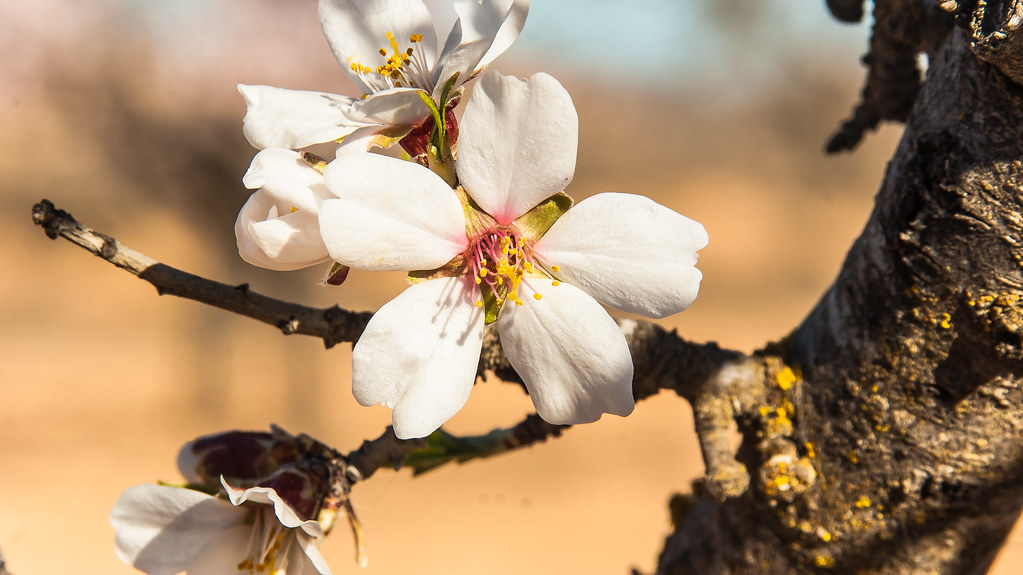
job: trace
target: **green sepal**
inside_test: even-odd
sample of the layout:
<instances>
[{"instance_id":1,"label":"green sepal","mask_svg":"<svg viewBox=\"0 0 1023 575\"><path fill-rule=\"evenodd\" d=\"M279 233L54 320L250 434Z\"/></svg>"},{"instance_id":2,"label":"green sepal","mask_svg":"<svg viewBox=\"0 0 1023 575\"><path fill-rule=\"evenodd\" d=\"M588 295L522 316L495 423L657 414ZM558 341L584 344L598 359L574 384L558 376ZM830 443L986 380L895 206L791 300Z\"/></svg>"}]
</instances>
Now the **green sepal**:
<instances>
[{"instance_id":1,"label":"green sepal","mask_svg":"<svg viewBox=\"0 0 1023 575\"><path fill-rule=\"evenodd\" d=\"M475 237L482 233L495 227L497 223L495 219L480 208L476 203L466 192L462 186L458 186L454 191L460 202L463 208L466 224L466 235L471 238Z\"/></svg>"},{"instance_id":2,"label":"green sepal","mask_svg":"<svg viewBox=\"0 0 1023 575\"><path fill-rule=\"evenodd\" d=\"M447 263L439 268L428 270L415 270L408 272L408 280L413 284L419 283L426 280L461 275L464 265L464 255L457 255Z\"/></svg>"},{"instance_id":3,"label":"green sepal","mask_svg":"<svg viewBox=\"0 0 1023 575\"><path fill-rule=\"evenodd\" d=\"M456 72L446 82L442 91L440 109L446 110L451 91L461 72ZM441 122L443 122L443 118L441 118Z\"/></svg>"},{"instance_id":4,"label":"green sepal","mask_svg":"<svg viewBox=\"0 0 1023 575\"><path fill-rule=\"evenodd\" d=\"M429 109L435 120L439 125L443 126L443 116L438 108L437 104L429 94L423 90L419 90L418 94L420 98Z\"/></svg>"},{"instance_id":5,"label":"green sepal","mask_svg":"<svg viewBox=\"0 0 1023 575\"><path fill-rule=\"evenodd\" d=\"M560 217L570 209L575 201L562 191L542 202L525 214L516 219L513 224L520 232L525 239L535 241L541 238Z\"/></svg>"},{"instance_id":6,"label":"green sepal","mask_svg":"<svg viewBox=\"0 0 1023 575\"><path fill-rule=\"evenodd\" d=\"M342 285L346 279L350 270L350 267L334 261L324 280L324 285L337 286Z\"/></svg>"},{"instance_id":7,"label":"green sepal","mask_svg":"<svg viewBox=\"0 0 1023 575\"><path fill-rule=\"evenodd\" d=\"M450 153L446 154L442 154L435 145L431 145L429 150L426 155L427 163L427 167L442 178L449 185L453 188L457 186L457 176L455 170L453 158Z\"/></svg>"},{"instance_id":8,"label":"green sepal","mask_svg":"<svg viewBox=\"0 0 1023 575\"><path fill-rule=\"evenodd\" d=\"M490 287L481 285L482 298L485 315L485 325L491 324L497 321L504 300L499 300L496 295Z\"/></svg>"},{"instance_id":9,"label":"green sepal","mask_svg":"<svg viewBox=\"0 0 1023 575\"><path fill-rule=\"evenodd\" d=\"M412 126L389 126L377 132L370 140L370 144L384 149L388 149L397 144L411 132Z\"/></svg>"},{"instance_id":10,"label":"green sepal","mask_svg":"<svg viewBox=\"0 0 1023 575\"><path fill-rule=\"evenodd\" d=\"M504 429L495 430L485 435L462 437L454 436L441 428L427 437L425 446L408 454L404 460L403 465L412 469L414 476L427 472L450 462L463 463L470 460L495 454L503 451L503 444L510 430Z\"/></svg>"}]
</instances>

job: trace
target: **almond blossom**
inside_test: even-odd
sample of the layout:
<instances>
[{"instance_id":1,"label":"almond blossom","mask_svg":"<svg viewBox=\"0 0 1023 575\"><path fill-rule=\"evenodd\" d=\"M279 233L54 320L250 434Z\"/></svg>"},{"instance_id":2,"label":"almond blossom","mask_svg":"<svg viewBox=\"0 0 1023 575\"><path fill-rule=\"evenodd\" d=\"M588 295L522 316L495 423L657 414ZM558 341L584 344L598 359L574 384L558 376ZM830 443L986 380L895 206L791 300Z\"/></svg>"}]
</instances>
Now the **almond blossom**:
<instances>
[{"instance_id":1,"label":"almond blossom","mask_svg":"<svg viewBox=\"0 0 1023 575\"><path fill-rule=\"evenodd\" d=\"M504 351L527 388L539 416L553 424L574 424L596 421L604 412L624 416L634 409L632 390L633 364L624 334L601 305L659 318L685 309L696 297L702 275L695 267L697 251L706 245L708 236L700 224L644 197L614 193L598 194L565 211L571 200L561 193L574 176L579 124L569 95L554 78L540 73L525 81L488 71L480 79L466 107L455 167L460 186L455 190L438 175L416 163L365 154L338 158L325 169L326 184L337 197L322 202L318 226L329 254L335 261L359 269L412 271L413 285L376 312L353 350L353 394L362 405L385 404L393 409L394 432L401 438L422 437L434 431L464 405L474 383L486 324L495 321Z\"/></svg>"},{"instance_id":2,"label":"almond blossom","mask_svg":"<svg viewBox=\"0 0 1023 575\"><path fill-rule=\"evenodd\" d=\"M374 132L393 126L404 127L406 133L429 118L443 119L450 103L454 101L462 84L506 50L520 33L530 4L527 0L319 0L320 23L335 58L364 95L356 98L322 92L291 90L266 86L238 85L248 107L244 122L244 134L256 148L300 148L341 139L362 127Z\"/></svg>"},{"instance_id":3,"label":"almond blossom","mask_svg":"<svg viewBox=\"0 0 1023 575\"><path fill-rule=\"evenodd\" d=\"M163 485L137 485L126 490L114 505L109 519L117 532L116 552L124 562L151 575L173 575L183 571L191 575L222 575L226 573L289 575L330 575L330 570L315 546L315 540L322 536L322 527L314 520L304 520L270 487L233 488L223 481L228 501L188 488Z\"/></svg>"},{"instance_id":4,"label":"almond blossom","mask_svg":"<svg viewBox=\"0 0 1023 575\"><path fill-rule=\"evenodd\" d=\"M256 155L242 181L247 188L256 190L241 209L235 224L235 232L240 255L246 262L264 268L281 271L290 271L329 261L329 255L319 233L318 212L323 201L333 196L326 187L323 171L326 163L310 154L304 154L286 149L265 149Z\"/></svg>"}]
</instances>

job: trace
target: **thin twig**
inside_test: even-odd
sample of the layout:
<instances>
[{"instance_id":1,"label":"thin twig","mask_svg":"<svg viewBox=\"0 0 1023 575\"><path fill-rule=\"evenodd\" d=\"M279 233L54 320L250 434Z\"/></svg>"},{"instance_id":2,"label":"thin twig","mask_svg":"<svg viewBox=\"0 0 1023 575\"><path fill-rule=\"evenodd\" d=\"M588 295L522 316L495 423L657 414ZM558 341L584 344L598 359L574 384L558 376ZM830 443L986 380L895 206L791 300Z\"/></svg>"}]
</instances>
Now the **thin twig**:
<instances>
[{"instance_id":1,"label":"thin twig","mask_svg":"<svg viewBox=\"0 0 1023 575\"><path fill-rule=\"evenodd\" d=\"M855 108L852 115L830 139L825 148L828 154L852 150L861 142L866 132L874 130L884 121L905 122L919 92L921 79L917 56L921 52L929 54L952 28L953 18L941 10L933 0L875 0L874 5L874 18L869 51L862 59L868 70L860 101ZM829 7L836 18L846 22L859 21L863 15L863 2L854 0L828 0Z\"/></svg>"},{"instance_id":2,"label":"thin twig","mask_svg":"<svg viewBox=\"0 0 1023 575\"><path fill-rule=\"evenodd\" d=\"M379 469L389 467L396 470L406 466L411 467L417 475L449 462L463 463L471 460L485 458L513 451L560 436L563 431L572 426L549 424L533 413L514 426L496 430L481 436L454 436L441 429L427 438L407 440L398 439L390 426L379 438L364 441L360 447L346 456L348 479L352 484L367 479Z\"/></svg>"},{"instance_id":3,"label":"thin twig","mask_svg":"<svg viewBox=\"0 0 1023 575\"><path fill-rule=\"evenodd\" d=\"M361 334L372 315L368 312L352 312L333 306L329 308L315 308L271 298L251 291L246 283L234 286L214 281L179 270L161 263L120 243L116 239L83 226L69 213L55 207L53 203L44 199L33 206L33 219L51 239L62 237L120 268L125 270L152 284L160 295L171 295L196 301L252 318L279 328L285 334L303 334L321 338L327 348L343 342L354 342Z\"/></svg>"}]
</instances>

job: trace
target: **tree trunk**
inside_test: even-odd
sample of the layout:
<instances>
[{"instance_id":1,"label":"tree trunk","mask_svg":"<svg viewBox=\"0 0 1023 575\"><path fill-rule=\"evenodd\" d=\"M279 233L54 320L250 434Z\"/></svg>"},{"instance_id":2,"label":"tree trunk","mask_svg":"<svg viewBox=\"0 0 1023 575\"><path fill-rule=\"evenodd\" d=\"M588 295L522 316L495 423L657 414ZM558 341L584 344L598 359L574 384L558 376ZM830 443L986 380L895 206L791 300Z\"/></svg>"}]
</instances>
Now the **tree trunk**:
<instances>
[{"instance_id":1,"label":"tree trunk","mask_svg":"<svg viewBox=\"0 0 1023 575\"><path fill-rule=\"evenodd\" d=\"M975 21L946 35L935 53L865 230L852 248L834 284L794 334L761 353L774 387L756 417L739 417L743 443L736 458L750 471L750 487L743 495L718 502L708 497L678 498L672 503L676 528L666 541L657 572L666 574L813 573L986 573L1023 507L1023 331L1023 162L1023 88L1020 84L1019 4L985 16L983 2L969 12Z\"/></svg>"}]
</instances>

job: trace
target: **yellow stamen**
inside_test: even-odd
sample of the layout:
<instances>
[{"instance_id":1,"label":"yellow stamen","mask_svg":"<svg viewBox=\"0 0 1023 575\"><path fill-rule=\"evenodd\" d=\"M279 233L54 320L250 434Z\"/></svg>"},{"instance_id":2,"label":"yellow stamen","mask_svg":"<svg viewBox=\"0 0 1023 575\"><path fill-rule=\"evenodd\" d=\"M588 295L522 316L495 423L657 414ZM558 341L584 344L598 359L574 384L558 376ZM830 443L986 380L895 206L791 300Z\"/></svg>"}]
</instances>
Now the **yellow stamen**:
<instances>
[{"instance_id":1,"label":"yellow stamen","mask_svg":"<svg viewBox=\"0 0 1023 575\"><path fill-rule=\"evenodd\" d=\"M542 295L538 293L534 293L533 298L534 296L534 299L538 300L538 301L542 299Z\"/></svg>"},{"instance_id":2,"label":"yellow stamen","mask_svg":"<svg viewBox=\"0 0 1023 575\"><path fill-rule=\"evenodd\" d=\"M557 272L560 271L560 266L555 265L551 268L553 272Z\"/></svg>"}]
</instances>

